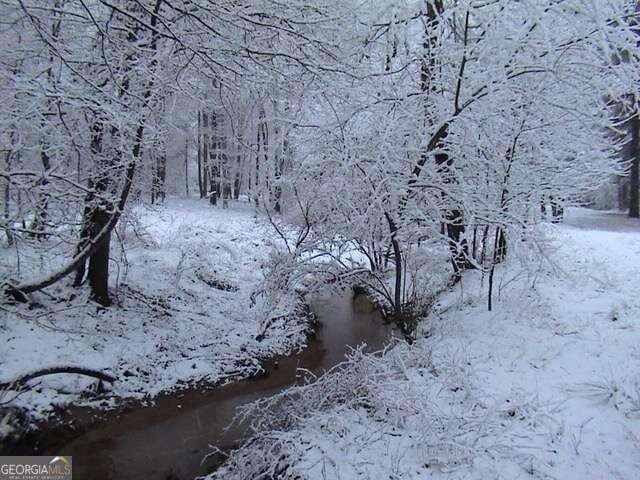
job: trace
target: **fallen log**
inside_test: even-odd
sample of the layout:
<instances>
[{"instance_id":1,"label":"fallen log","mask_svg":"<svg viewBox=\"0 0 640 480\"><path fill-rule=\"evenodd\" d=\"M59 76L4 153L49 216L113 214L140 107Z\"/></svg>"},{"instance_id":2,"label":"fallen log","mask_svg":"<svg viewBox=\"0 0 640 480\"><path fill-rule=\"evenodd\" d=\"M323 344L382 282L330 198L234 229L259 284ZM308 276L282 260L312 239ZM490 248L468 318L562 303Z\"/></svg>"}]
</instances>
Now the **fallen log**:
<instances>
[{"instance_id":1,"label":"fallen log","mask_svg":"<svg viewBox=\"0 0 640 480\"><path fill-rule=\"evenodd\" d=\"M111 383L115 382L116 378L110 375L100 371L87 368L72 366L58 366L38 370L21 376L10 382L4 383L0 383L0 389L7 389L5 388L17 389L24 388L29 381L39 377L57 374L75 374L87 376L95 378L99 380Z\"/></svg>"}]
</instances>

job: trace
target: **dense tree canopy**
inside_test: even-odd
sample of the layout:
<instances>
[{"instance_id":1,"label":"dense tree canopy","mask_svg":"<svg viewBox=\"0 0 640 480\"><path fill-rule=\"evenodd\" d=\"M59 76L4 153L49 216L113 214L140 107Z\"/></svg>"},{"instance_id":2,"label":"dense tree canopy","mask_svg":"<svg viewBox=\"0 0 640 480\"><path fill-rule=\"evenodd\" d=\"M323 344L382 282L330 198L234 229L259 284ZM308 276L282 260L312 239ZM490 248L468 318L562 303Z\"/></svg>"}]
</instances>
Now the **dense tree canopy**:
<instances>
[{"instance_id":1,"label":"dense tree canopy","mask_svg":"<svg viewBox=\"0 0 640 480\"><path fill-rule=\"evenodd\" d=\"M57 254L45 271L7 280L6 290L18 299L70 276L77 287L89 282L95 301L108 306L109 247L113 230L130 203L149 194L152 201L163 199L167 189L182 193L196 178L200 196L215 204L246 198L278 224L280 215L301 228L296 242L283 235L294 265L324 256L333 276L355 268L345 260L346 252L360 252L354 266L381 273L394 266L394 285L373 281L396 313L412 302L411 270L426 248L446 246L450 252L454 283L466 268L491 269L515 239L527 240L546 205L559 217L563 206L579 200L624 167L617 156L625 137L618 135L622 117L634 116L639 71L635 28L636 6L634 1L588 2L577 0L475 0L270 2L204 2L189 0L2 0L0 137L2 142L3 227L6 242L25 252L43 242Z\"/></svg>"}]
</instances>

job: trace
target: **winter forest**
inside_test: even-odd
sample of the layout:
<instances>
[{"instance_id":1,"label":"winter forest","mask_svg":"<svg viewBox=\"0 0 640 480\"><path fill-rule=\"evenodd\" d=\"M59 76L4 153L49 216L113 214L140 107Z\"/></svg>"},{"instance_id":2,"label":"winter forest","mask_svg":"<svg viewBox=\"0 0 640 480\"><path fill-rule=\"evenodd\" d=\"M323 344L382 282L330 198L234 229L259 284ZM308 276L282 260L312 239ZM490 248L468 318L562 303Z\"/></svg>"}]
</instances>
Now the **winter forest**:
<instances>
[{"instance_id":1,"label":"winter forest","mask_svg":"<svg viewBox=\"0 0 640 480\"><path fill-rule=\"evenodd\" d=\"M2 469L10 456L62 456L77 480L215 480L638 479L640 469L640 2L625 0L0 0L0 456Z\"/></svg>"}]
</instances>

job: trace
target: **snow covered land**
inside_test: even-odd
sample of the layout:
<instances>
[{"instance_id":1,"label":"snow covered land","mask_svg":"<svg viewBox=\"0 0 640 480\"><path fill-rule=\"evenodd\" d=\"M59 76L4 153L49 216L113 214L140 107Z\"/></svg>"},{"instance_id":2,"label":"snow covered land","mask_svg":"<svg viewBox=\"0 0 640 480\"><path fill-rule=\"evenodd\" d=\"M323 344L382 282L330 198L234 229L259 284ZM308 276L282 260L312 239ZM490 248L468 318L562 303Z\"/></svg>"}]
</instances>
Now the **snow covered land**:
<instances>
[{"instance_id":1,"label":"snow covered land","mask_svg":"<svg viewBox=\"0 0 640 480\"><path fill-rule=\"evenodd\" d=\"M433 313L421 321L417 340L411 347L402 341L379 356L357 353L341 368L312 384L295 388L249 407L255 419L256 437L231 456L230 462L211 479L256 478L259 472L270 472L277 478L332 479L543 479L635 479L640 473L640 298L637 291L640 278L640 223L621 214L571 208L565 225L545 225L550 256L509 262L497 271L498 295L490 313L480 273L468 272L459 286L439 298Z\"/></svg>"},{"instance_id":2,"label":"snow covered land","mask_svg":"<svg viewBox=\"0 0 640 480\"><path fill-rule=\"evenodd\" d=\"M0 321L0 383L8 382L45 367L78 366L108 373L117 379L105 394L95 395L87 391L96 379L74 375L57 375L39 378L33 390L17 392L10 388L0 392L0 403L26 408L36 418L48 415L68 403L106 407L120 404L125 399L141 399L201 380L212 385L233 377L243 377L260 372L260 360L297 349L304 344L309 327L295 295L278 298L279 303L265 304L261 297L251 298L265 278L262 271L276 233L265 219L257 217L251 209L241 204L229 209L212 209L205 203L194 200L170 199L162 206L142 206L130 214L119 233L120 247L113 252L118 274L111 283L118 308L103 309L84 298L73 298L62 303L72 292L62 285L49 295L37 296L36 305L4 307ZM21 264L38 264L26 255L40 256L42 251L22 252L23 258L17 257L8 249L3 251L1 266L10 278L16 275ZM268 320L282 317L269 323L267 335L265 330Z\"/></svg>"},{"instance_id":3,"label":"snow covered land","mask_svg":"<svg viewBox=\"0 0 640 480\"><path fill-rule=\"evenodd\" d=\"M218 480L592 479L640 479L640 299L640 2L633 0L1 0L0 13L0 453L71 455L76 480L189 480L202 475Z\"/></svg>"}]
</instances>

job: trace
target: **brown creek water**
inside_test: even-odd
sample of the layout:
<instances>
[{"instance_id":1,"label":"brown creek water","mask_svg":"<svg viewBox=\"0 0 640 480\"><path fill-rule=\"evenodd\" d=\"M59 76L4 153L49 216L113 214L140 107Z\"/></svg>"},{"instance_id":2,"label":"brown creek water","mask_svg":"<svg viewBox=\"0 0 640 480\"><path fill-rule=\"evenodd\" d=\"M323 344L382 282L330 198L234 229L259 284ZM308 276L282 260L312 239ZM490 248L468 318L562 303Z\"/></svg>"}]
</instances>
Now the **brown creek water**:
<instances>
[{"instance_id":1,"label":"brown creek water","mask_svg":"<svg viewBox=\"0 0 640 480\"><path fill-rule=\"evenodd\" d=\"M227 430L237 407L260 398L268 397L300 381L299 367L318 374L342 362L350 349L365 342L369 351L380 350L391 337L392 327L384 323L380 315L365 297L348 294L337 294L314 299L310 304L320 323L316 336L309 341L309 346L299 353L266 363L267 375L242 380L209 390L196 389L157 398L154 406L136 408L117 414L106 415L105 420L87 428L83 433L64 444L54 442L44 448L51 454L73 456L74 480L189 480L210 472L220 461L220 457L203 458L215 447L228 449L238 445L248 434L248 425L235 424ZM81 421L84 412L75 412Z\"/></svg>"}]
</instances>

